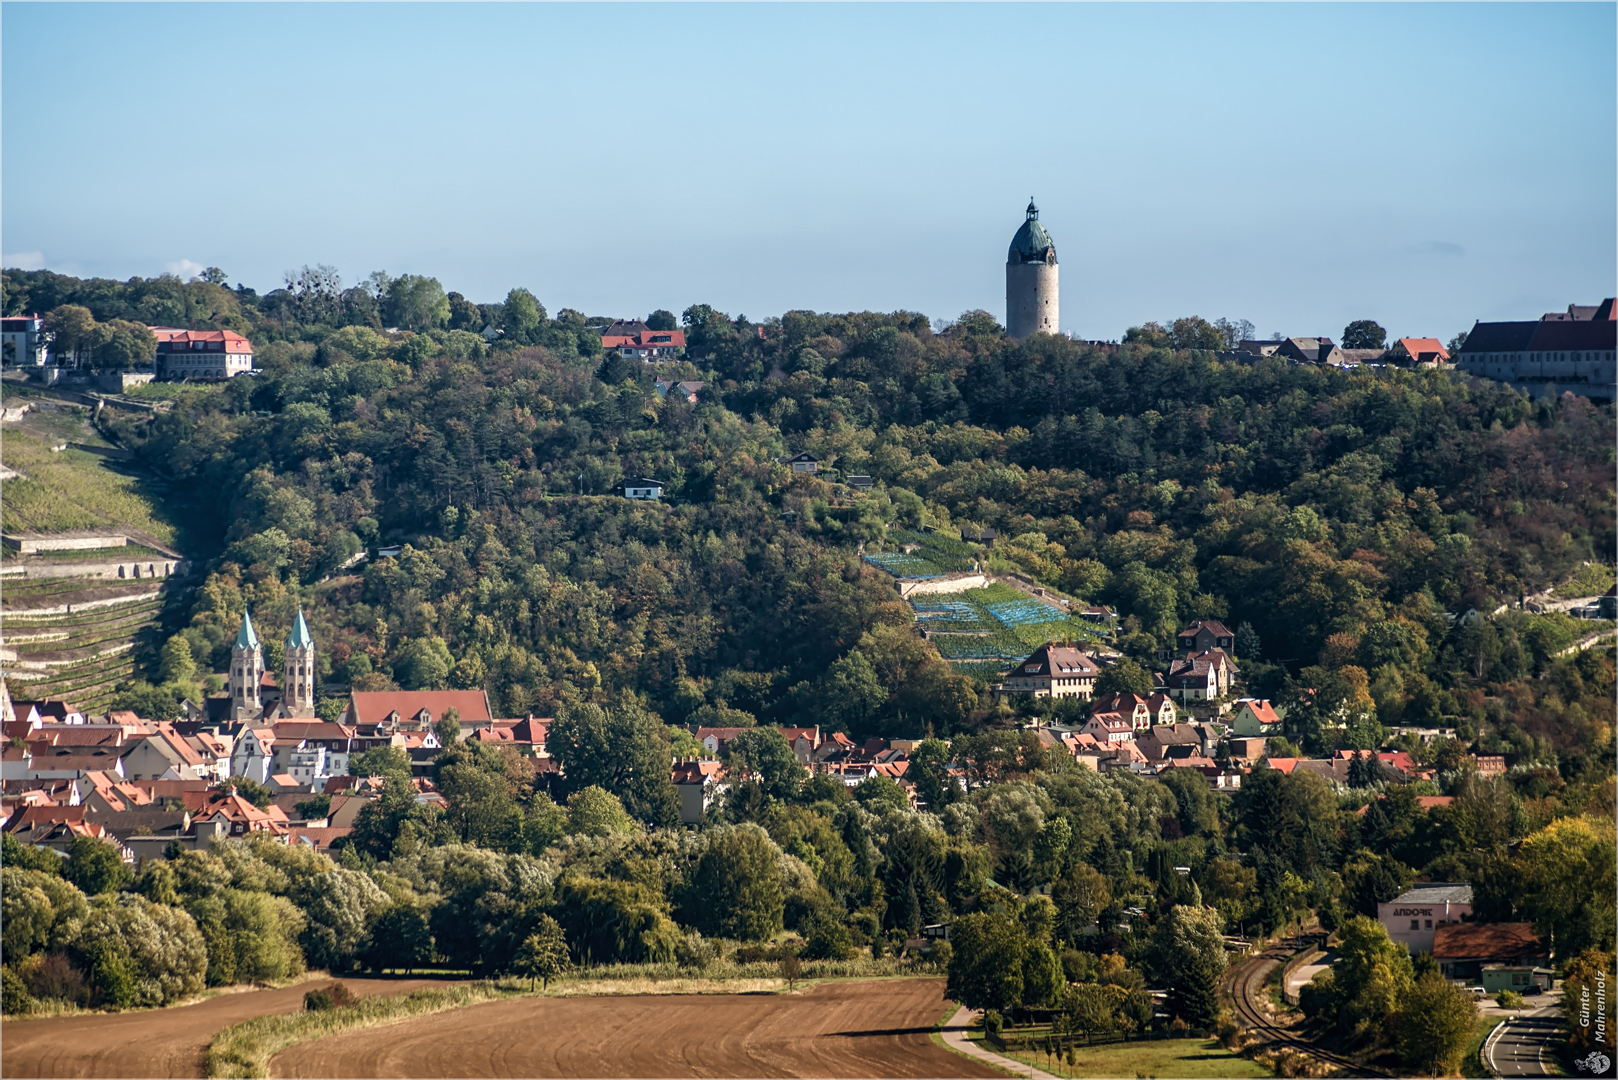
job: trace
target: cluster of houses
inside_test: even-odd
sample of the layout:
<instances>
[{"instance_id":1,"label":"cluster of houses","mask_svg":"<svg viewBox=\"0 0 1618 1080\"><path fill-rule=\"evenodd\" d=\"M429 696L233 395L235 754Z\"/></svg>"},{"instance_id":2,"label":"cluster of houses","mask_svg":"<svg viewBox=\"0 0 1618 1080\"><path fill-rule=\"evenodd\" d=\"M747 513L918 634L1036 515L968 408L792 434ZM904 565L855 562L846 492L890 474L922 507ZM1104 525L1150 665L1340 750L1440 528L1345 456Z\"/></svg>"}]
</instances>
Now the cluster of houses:
<instances>
[{"instance_id":1,"label":"cluster of houses","mask_svg":"<svg viewBox=\"0 0 1618 1080\"><path fill-rule=\"evenodd\" d=\"M1160 652L1157 659L1167 662L1164 670L1155 673L1156 695L1179 703L1182 708L1198 708L1209 715L1221 715L1228 710L1233 681L1240 671L1233 656L1234 636L1219 620L1196 620L1177 635L1176 650ZM1049 642L1009 669L1003 681L990 687L996 698L1011 699L1019 697L1090 700L1102 668L1102 659L1070 644ZM1089 608L1080 615L1090 621L1106 622L1115 616L1105 608Z\"/></svg>"},{"instance_id":2,"label":"cluster of houses","mask_svg":"<svg viewBox=\"0 0 1618 1080\"><path fill-rule=\"evenodd\" d=\"M151 721L126 711L90 718L61 699L13 702L0 680L4 749L0 761L0 827L24 842L66 851L80 835L113 841L130 861L208 845L215 837L259 834L327 851L351 830L360 811L382 788L380 777L351 775L355 755L388 746L407 756L418 801L443 804L429 777L447 720L455 723L458 738L512 749L533 761L537 780L548 787L562 772L546 749L550 719L496 719L483 690L353 692L335 721L314 716L315 642L300 611L284 645L285 669L277 676L265 671L262 649L250 616L245 615L232 653L227 688L199 705L187 701L175 722ZM1152 694L1093 692L1102 662L1070 645L1046 644L1010 671L997 693L1080 698L1090 706L1083 722L1032 725L1043 744L1100 773L1121 769L1152 778L1176 769L1191 769L1216 789L1235 790L1254 768L1313 771L1335 784L1349 784L1352 770L1371 759L1391 783L1433 776L1403 751L1304 759L1269 755L1267 741L1283 731L1282 713L1264 698L1231 698L1233 636L1218 620L1198 620L1177 636L1182 658L1167 666ZM895 782L917 808L924 808L908 767L919 740L876 738L857 741L846 734L812 726L778 728L802 766L853 787L878 776ZM690 727L701 752L670 765L683 823L698 824L734 781L725 748L748 727ZM1475 766L1484 774L1505 772L1504 757L1477 757ZM966 770L957 762L949 770L964 789Z\"/></svg>"},{"instance_id":3,"label":"cluster of houses","mask_svg":"<svg viewBox=\"0 0 1618 1080\"><path fill-rule=\"evenodd\" d=\"M12 701L0 682L0 714L5 744L0 763L0 828L24 841L66 851L79 835L117 843L128 860L164 857L174 844L181 850L205 847L216 837L262 833L325 850L349 832L364 801L380 792L380 780L348 775L352 756L378 747L395 746L408 754L419 802L442 802L429 779L431 760L441 748L434 727L447 716L458 716L463 739L509 745L543 759L547 721L535 719L493 720L483 691L355 692L338 722L275 715L192 717L171 722L149 721L125 710L89 718L64 700ZM251 780L271 793L268 806L258 806L236 791L232 779Z\"/></svg>"},{"instance_id":4,"label":"cluster of houses","mask_svg":"<svg viewBox=\"0 0 1618 1080\"><path fill-rule=\"evenodd\" d=\"M1435 367L1450 364L1451 356L1445 346L1435 338L1399 338L1389 347L1363 348L1344 348L1334 343L1329 336L1315 337L1293 337L1258 340L1241 340L1234 355L1243 359L1277 357L1301 363L1315 363L1340 367L1364 364L1390 364L1409 367Z\"/></svg>"}]
</instances>

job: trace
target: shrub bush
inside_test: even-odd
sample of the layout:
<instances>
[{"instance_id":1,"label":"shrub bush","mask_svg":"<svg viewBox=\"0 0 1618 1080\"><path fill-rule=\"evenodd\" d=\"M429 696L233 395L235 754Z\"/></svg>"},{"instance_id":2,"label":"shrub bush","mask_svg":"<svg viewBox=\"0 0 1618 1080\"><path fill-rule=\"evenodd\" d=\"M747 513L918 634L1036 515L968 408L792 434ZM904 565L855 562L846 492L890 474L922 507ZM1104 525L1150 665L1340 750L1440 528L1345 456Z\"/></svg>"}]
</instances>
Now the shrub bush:
<instances>
[{"instance_id":1,"label":"shrub bush","mask_svg":"<svg viewBox=\"0 0 1618 1080\"><path fill-rule=\"evenodd\" d=\"M17 973L27 992L36 1000L54 999L77 1005L87 1005L91 994L83 974L65 954L58 952L32 956L21 965Z\"/></svg>"},{"instance_id":2,"label":"shrub bush","mask_svg":"<svg viewBox=\"0 0 1618 1080\"><path fill-rule=\"evenodd\" d=\"M304 1006L306 1011L327 1011L351 1006L358 998L341 982L337 982L328 988L308 991L304 997Z\"/></svg>"},{"instance_id":3,"label":"shrub bush","mask_svg":"<svg viewBox=\"0 0 1618 1080\"><path fill-rule=\"evenodd\" d=\"M1509 990L1500 990L1495 997L1499 1007L1505 1009L1518 1009L1524 1007L1524 999L1522 994Z\"/></svg>"},{"instance_id":4,"label":"shrub bush","mask_svg":"<svg viewBox=\"0 0 1618 1080\"><path fill-rule=\"evenodd\" d=\"M34 1001L19 975L9 968L0 968L0 1012L9 1015L22 1015L31 1011Z\"/></svg>"}]
</instances>

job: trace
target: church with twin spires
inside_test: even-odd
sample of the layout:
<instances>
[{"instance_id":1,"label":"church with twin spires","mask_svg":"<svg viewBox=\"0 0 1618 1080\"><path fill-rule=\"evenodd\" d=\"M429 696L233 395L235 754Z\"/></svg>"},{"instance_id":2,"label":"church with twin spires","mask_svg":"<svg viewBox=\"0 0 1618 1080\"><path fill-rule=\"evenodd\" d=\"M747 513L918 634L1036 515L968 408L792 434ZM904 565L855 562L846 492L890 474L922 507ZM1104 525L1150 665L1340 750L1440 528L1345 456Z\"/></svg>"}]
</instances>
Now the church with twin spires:
<instances>
[{"instance_id":1,"label":"church with twin spires","mask_svg":"<svg viewBox=\"0 0 1618 1080\"><path fill-rule=\"evenodd\" d=\"M261 645L249 613L245 612L231 656L228 683L231 718L239 720L315 717L314 702L316 671L314 642L300 606L284 647L284 662L278 700L273 697L275 686L265 686L266 671Z\"/></svg>"}]
</instances>

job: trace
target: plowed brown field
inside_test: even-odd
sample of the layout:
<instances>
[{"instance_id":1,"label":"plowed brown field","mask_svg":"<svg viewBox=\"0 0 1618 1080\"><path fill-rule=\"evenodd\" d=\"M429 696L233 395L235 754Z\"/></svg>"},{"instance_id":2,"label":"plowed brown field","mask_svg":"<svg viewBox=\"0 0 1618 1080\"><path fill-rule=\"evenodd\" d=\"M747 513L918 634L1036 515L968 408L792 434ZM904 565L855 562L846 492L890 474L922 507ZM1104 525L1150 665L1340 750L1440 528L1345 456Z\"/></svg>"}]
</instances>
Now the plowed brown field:
<instances>
[{"instance_id":1,"label":"plowed brown field","mask_svg":"<svg viewBox=\"0 0 1618 1080\"><path fill-rule=\"evenodd\" d=\"M0 1078L63 1077L86 1078L204 1077L204 1052L216 1033L225 1027L259 1016L299 1011L306 991L330 985L332 980L317 980L283 989L224 994L193 1005L153 1011L10 1021L0 1027ZM443 979L343 979L359 995L405 993L424 986L450 985Z\"/></svg>"},{"instance_id":2,"label":"plowed brown field","mask_svg":"<svg viewBox=\"0 0 1618 1080\"><path fill-rule=\"evenodd\" d=\"M273 1058L272 1077L407 1077L430 1078L575 1077L986 1077L999 1075L987 1066L934 1045L928 1036L946 1007L943 980L904 979L826 983L795 994L526 998L485 1004L307 1042Z\"/></svg>"}]
</instances>

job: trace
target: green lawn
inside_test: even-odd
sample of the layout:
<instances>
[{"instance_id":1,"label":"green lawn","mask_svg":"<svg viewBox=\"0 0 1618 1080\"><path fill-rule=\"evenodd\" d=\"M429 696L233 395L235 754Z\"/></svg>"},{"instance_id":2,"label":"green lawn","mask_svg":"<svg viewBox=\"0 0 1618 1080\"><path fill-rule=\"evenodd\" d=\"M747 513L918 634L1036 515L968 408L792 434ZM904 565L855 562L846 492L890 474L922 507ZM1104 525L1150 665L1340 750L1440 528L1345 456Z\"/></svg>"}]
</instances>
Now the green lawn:
<instances>
[{"instance_id":1,"label":"green lawn","mask_svg":"<svg viewBox=\"0 0 1618 1080\"><path fill-rule=\"evenodd\" d=\"M164 553L138 544L131 543L126 545L108 548L59 550L39 553L40 558L55 561L102 561L106 562L144 560L162 560L170 557ZM22 558L19 553L10 553L10 549L6 549L13 559Z\"/></svg>"},{"instance_id":2,"label":"green lawn","mask_svg":"<svg viewBox=\"0 0 1618 1080\"><path fill-rule=\"evenodd\" d=\"M6 481L4 504L0 511L5 531L45 531L92 530L125 525L147 532L166 544L175 542L175 527L161 507L152 499L135 476L109 468L103 457L75 450L52 453L47 443L22 431L7 431L3 446L3 461L25 477Z\"/></svg>"},{"instance_id":3,"label":"green lawn","mask_svg":"<svg viewBox=\"0 0 1618 1080\"><path fill-rule=\"evenodd\" d=\"M1070 1067L1063 1061L1040 1054L1008 1053L1004 1055L1027 1063L1058 1076L1079 1078L1144 1077L1171 1077L1198 1080L1209 1078L1251 1078L1272 1076L1270 1071L1254 1062L1223 1049L1214 1040L1186 1038L1141 1041L1074 1048L1075 1064Z\"/></svg>"}]
</instances>

